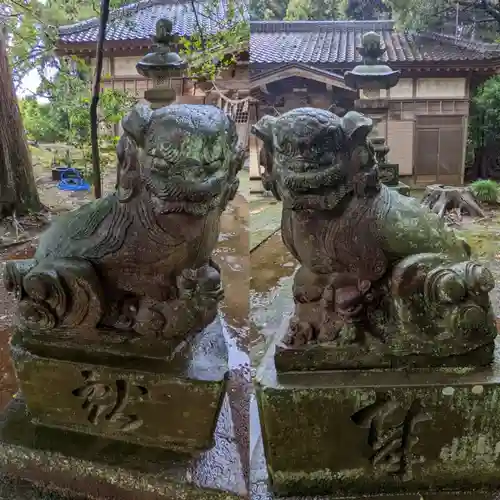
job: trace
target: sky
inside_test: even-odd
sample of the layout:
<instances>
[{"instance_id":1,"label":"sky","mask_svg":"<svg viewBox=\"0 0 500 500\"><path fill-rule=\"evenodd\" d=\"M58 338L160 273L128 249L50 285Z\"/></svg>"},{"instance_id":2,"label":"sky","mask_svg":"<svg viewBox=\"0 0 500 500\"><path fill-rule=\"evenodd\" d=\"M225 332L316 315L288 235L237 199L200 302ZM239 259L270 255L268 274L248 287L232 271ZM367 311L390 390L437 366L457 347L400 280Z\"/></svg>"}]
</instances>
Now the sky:
<instances>
[{"instance_id":1,"label":"sky","mask_svg":"<svg viewBox=\"0 0 500 500\"><path fill-rule=\"evenodd\" d=\"M22 97L29 94L30 96L31 92L35 92L37 88L40 83L40 79L36 70L32 70L23 80L21 85L17 93L18 97ZM47 0L40 0L41 3L45 4Z\"/></svg>"},{"instance_id":2,"label":"sky","mask_svg":"<svg viewBox=\"0 0 500 500\"><path fill-rule=\"evenodd\" d=\"M36 91L37 88L40 83L40 79L36 70L32 70L23 80L21 85L17 93L20 98L26 95L30 95L31 93Z\"/></svg>"}]
</instances>

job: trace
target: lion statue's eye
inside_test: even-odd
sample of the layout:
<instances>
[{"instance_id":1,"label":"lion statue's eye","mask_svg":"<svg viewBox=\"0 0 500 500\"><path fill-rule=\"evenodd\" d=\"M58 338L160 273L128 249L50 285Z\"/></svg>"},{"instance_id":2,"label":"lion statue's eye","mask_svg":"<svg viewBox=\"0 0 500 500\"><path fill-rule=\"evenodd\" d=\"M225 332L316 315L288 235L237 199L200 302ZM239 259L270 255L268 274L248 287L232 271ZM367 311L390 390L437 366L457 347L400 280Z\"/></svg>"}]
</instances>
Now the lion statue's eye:
<instances>
[{"instance_id":1,"label":"lion statue's eye","mask_svg":"<svg viewBox=\"0 0 500 500\"><path fill-rule=\"evenodd\" d=\"M223 155L223 146L220 141L216 141L213 145L210 151L210 157L214 159L218 159L222 157Z\"/></svg>"}]
</instances>

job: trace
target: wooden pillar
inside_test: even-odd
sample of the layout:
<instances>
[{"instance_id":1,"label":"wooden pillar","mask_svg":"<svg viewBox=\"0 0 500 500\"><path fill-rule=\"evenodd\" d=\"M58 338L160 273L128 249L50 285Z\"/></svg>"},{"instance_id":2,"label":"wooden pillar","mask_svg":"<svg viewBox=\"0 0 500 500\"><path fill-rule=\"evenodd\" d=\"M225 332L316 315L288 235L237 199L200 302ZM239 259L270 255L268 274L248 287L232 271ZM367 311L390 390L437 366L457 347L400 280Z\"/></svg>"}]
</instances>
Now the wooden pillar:
<instances>
[{"instance_id":1,"label":"wooden pillar","mask_svg":"<svg viewBox=\"0 0 500 500\"><path fill-rule=\"evenodd\" d=\"M250 194L260 194L264 192L261 179L259 160L259 153L262 146L261 141L250 132L249 137L249 167L250 189ZM250 126L254 123L256 123L260 117L259 112L259 105L257 101L250 104Z\"/></svg>"}]
</instances>

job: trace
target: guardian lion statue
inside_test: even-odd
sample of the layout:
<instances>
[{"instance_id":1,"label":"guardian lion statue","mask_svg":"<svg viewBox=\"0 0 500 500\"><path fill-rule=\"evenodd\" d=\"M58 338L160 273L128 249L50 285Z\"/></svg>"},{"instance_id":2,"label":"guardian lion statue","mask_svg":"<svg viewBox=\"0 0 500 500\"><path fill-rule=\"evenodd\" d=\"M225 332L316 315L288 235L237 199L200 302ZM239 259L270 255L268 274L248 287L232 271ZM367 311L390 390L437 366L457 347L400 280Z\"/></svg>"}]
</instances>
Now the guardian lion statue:
<instances>
[{"instance_id":1,"label":"guardian lion statue","mask_svg":"<svg viewBox=\"0 0 500 500\"><path fill-rule=\"evenodd\" d=\"M217 304L222 296L220 270L210 257L218 240L221 214L238 189L238 174L244 159L238 144L235 124L223 111L214 106L173 104L153 111L148 106L138 105L123 120L123 134L117 146L117 191L58 218L42 236L33 259L8 262L5 271L5 284L19 299L18 320L22 326L38 331L54 330L109 329L127 330L143 336L151 335L161 339L182 338L207 326L217 316Z\"/></svg>"},{"instance_id":2,"label":"guardian lion statue","mask_svg":"<svg viewBox=\"0 0 500 500\"><path fill-rule=\"evenodd\" d=\"M493 276L485 267L470 261L470 247L437 217L414 199L402 195L380 183L375 153L368 137L373 125L370 118L353 111L341 118L325 109L297 108L278 117L265 116L253 128L253 133L263 141L266 161L265 183L283 203L282 220L282 238L287 248L301 264L294 281L295 312L280 352L285 356L287 349L292 357L302 349L327 349L333 353L328 363L320 363L313 368L340 368L485 364L492 360L496 328L488 294L494 286Z\"/></svg>"}]
</instances>

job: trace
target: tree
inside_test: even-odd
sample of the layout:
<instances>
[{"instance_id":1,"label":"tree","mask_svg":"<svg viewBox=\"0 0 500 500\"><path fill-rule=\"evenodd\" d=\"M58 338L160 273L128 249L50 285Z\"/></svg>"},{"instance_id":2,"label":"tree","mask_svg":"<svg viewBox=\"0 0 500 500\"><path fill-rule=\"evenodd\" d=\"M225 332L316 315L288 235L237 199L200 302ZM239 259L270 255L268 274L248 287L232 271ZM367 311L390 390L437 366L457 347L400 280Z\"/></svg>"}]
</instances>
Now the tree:
<instances>
[{"instance_id":1,"label":"tree","mask_svg":"<svg viewBox=\"0 0 500 500\"><path fill-rule=\"evenodd\" d=\"M99 15L98 3L93 0L29 0L29 2L22 0L3 0L2 4L3 8L8 14L6 24L9 35L9 56L11 64L14 84L17 89L20 85L23 79L31 70L36 70L42 80L46 79L51 70L61 71L59 60L54 51L58 36L58 27L64 25L94 17ZM128 0L110 0L110 8L114 9L129 3Z\"/></svg>"},{"instance_id":2,"label":"tree","mask_svg":"<svg viewBox=\"0 0 500 500\"><path fill-rule=\"evenodd\" d=\"M181 48L180 53L186 60L188 64L188 76L201 81L214 80L220 71L233 65L236 61L236 55L242 51L248 50L250 37L250 28L246 16L247 6L245 0L226 0L226 16L222 20L220 14L220 0L209 0L203 4L204 9L202 14L204 18L210 20L210 24L218 29L209 34L204 28L193 0L191 0L190 5L195 17L196 25L196 31L188 37L181 37L179 42Z\"/></svg>"},{"instance_id":3,"label":"tree","mask_svg":"<svg viewBox=\"0 0 500 500\"><path fill-rule=\"evenodd\" d=\"M135 99L125 92L109 89L102 90L99 96L99 104L96 115L90 120L90 112L93 100L88 86L84 91L67 103L67 110L69 122L65 142L74 146L82 151L85 164L91 163L93 172L92 180L94 184L101 178L95 175L95 161L96 157L94 153L96 145L93 141L97 140L97 149L99 153L99 166L104 168L102 152L115 146L117 139L114 134L113 129L134 104ZM92 134L92 129L100 131L96 136Z\"/></svg>"},{"instance_id":4,"label":"tree","mask_svg":"<svg viewBox=\"0 0 500 500\"><path fill-rule=\"evenodd\" d=\"M250 18L253 20L279 20L284 19L288 4L288 0L251 0L250 5Z\"/></svg>"},{"instance_id":5,"label":"tree","mask_svg":"<svg viewBox=\"0 0 500 500\"><path fill-rule=\"evenodd\" d=\"M13 215L20 215L33 211L39 211L41 206L32 169L31 158L26 139L8 60L7 51L6 30L0 25L0 173L0 218Z\"/></svg>"},{"instance_id":6,"label":"tree","mask_svg":"<svg viewBox=\"0 0 500 500\"><path fill-rule=\"evenodd\" d=\"M500 180L500 76L494 76L489 79L481 86L477 90L472 100L469 133L470 144L472 148L474 159L471 171L468 172L468 176L471 180L479 178L485 179L490 178Z\"/></svg>"},{"instance_id":7,"label":"tree","mask_svg":"<svg viewBox=\"0 0 500 500\"><path fill-rule=\"evenodd\" d=\"M454 20L458 17L461 23L465 18L469 22L477 22L473 19L482 14L481 25L489 20L495 25L495 29L498 31L500 27L500 5L497 0L420 0L416 1L400 0L388 0L389 3L398 22L404 27L419 30L424 30L436 25L442 24L448 19Z\"/></svg>"},{"instance_id":8,"label":"tree","mask_svg":"<svg viewBox=\"0 0 500 500\"><path fill-rule=\"evenodd\" d=\"M290 20L335 20L343 17L343 5L337 0L290 0L286 12L285 19Z\"/></svg>"},{"instance_id":9,"label":"tree","mask_svg":"<svg viewBox=\"0 0 500 500\"><path fill-rule=\"evenodd\" d=\"M98 107L101 88L101 77L103 62L103 50L110 8L110 0L102 0L101 5L101 10L99 32L96 53L96 65L90 110L90 121L91 143L93 172L94 190L95 199L101 198L101 175L99 155L98 126Z\"/></svg>"},{"instance_id":10,"label":"tree","mask_svg":"<svg viewBox=\"0 0 500 500\"><path fill-rule=\"evenodd\" d=\"M385 3L384 0L348 0L345 7L344 11L347 18L355 20L368 20L377 19L384 14L391 14L391 7Z\"/></svg>"},{"instance_id":11,"label":"tree","mask_svg":"<svg viewBox=\"0 0 500 500\"><path fill-rule=\"evenodd\" d=\"M274 0L270 1L258 0L252 0L250 3L250 11L251 19L260 20L336 20L341 19L364 20L379 19L381 15L390 12L390 6L386 4L386 0Z\"/></svg>"}]
</instances>

